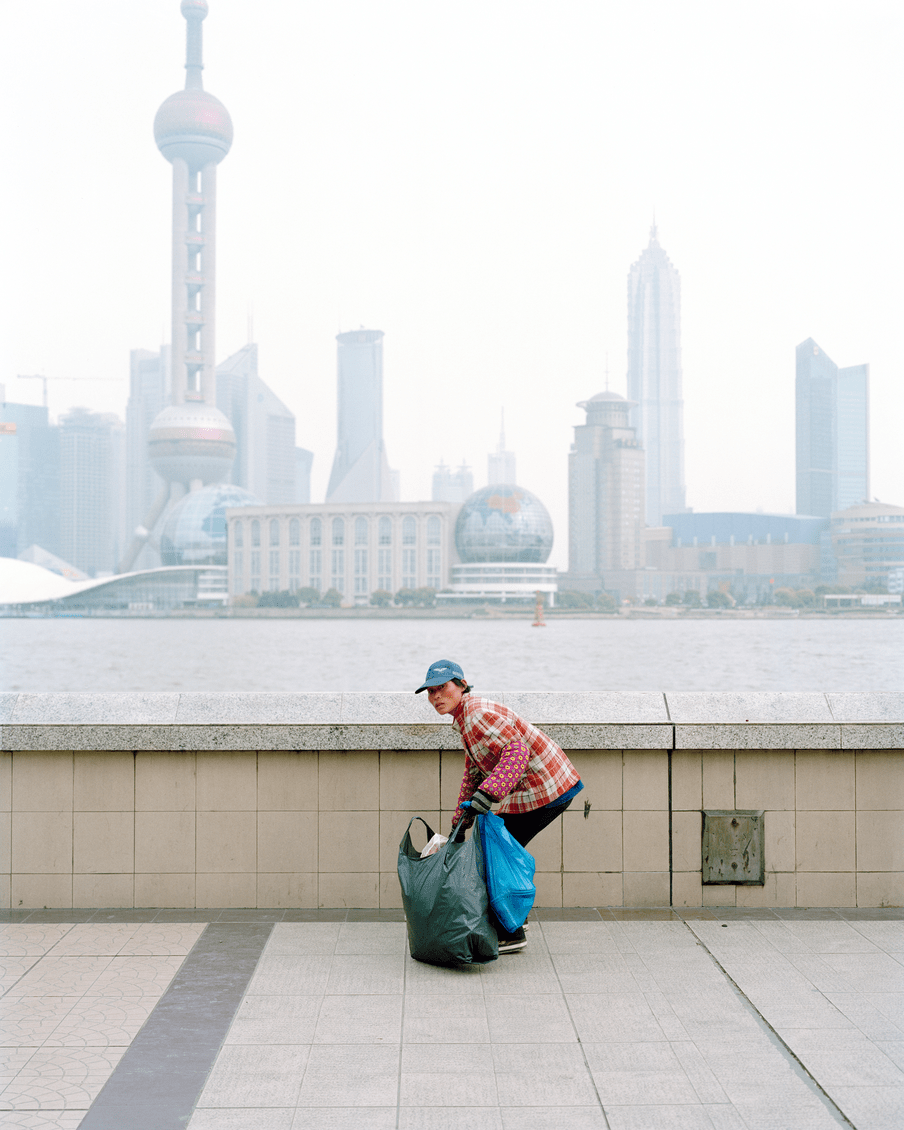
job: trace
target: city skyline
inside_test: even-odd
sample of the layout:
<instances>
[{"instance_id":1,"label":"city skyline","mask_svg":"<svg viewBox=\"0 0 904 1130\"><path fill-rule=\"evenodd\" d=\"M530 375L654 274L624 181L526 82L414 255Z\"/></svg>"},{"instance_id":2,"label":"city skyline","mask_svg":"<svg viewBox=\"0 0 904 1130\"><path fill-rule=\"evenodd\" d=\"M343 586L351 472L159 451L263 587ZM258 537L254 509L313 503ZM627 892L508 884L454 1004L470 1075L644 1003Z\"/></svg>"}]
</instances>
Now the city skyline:
<instances>
[{"instance_id":1,"label":"city skyline","mask_svg":"<svg viewBox=\"0 0 904 1130\"><path fill-rule=\"evenodd\" d=\"M778 35L770 7L742 14L699 3L682 17L659 4L545 11L531 6L512 32L513 5L464 6L451 23L419 6L390 2L378 14L353 3L353 15L277 2L257 11L230 0L210 0L206 81L235 115L235 144L218 202L218 363L255 338L269 384L298 420L297 443L315 451L312 499L323 499L335 444L334 333L360 324L379 325L386 335L385 432L405 498L429 498L432 469L444 453L481 470L495 443L501 406L521 485L539 494L554 517L556 565L567 564L567 448L583 402L609 385L626 393L625 273L640 251L653 214L683 281L682 325L688 504L698 510L794 510L794 348L807 337L830 343L832 355L870 361L872 493L894 504L904 498L904 473L894 444L904 407L895 329L902 287L894 272L901 235L881 219L893 211L894 157L881 138L894 131L900 98L892 78L903 16L891 3L846 13L809 4L784 10ZM124 415L130 349L158 350L167 330L169 172L155 150L149 122L183 61L178 2L72 6L50 0L40 10L11 10L5 76L17 114L5 125L7 148L31 175L5 187L10 211L21 219L8 250L17 267L5 290L8 400L38 403L38 382L17 382L15 373L104 377L104 384L49 383L54 418L78 403ZM801 162L823 151L844 155L817 191L796 173ZM104 259L95 255L111 228L131 233L111 289ZM30 61L16 44L40 43L44 82L22 100ZM622 96L641 64L649 84L629 105ZM60 168L66 169L66 207L59 208ZM264 239L273 215L281 239Z\"/></svg>"}]
</instances>

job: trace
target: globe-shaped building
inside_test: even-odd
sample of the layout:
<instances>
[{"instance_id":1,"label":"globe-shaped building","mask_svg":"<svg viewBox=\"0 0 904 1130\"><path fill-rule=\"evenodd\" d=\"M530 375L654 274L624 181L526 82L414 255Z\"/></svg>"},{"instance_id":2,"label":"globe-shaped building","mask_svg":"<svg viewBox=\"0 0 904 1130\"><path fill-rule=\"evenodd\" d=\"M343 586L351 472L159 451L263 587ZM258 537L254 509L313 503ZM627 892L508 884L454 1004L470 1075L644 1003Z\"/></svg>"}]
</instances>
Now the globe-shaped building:
<instances>
[{"instance_id":1,"label":"globe-shaped building","mask_svg":"<svg viewBox=\"0 0 904 1130\"><path fill-rule=\"evenodd\" d=\"M234 485L219 483L190 492L181 499L167 516L161 535L160 546L162 564L166 566L195 565L227 565L227 526L225 512L229 507L260 506L260 501L250 492Z\"/></svg>"},{"instance_id":2,"label":"globe-shaped building","mask_svg":"<svg viewBox=\"0 0 904 1130\"><path fill-rule=\"evenodd\" d=\"M466 500L458 515L455 532L455 542L461 561L468 563L499 562L544 564L548 559L553 546L553 527L549 513L538 497L520 486L495 484L477 491Z\"/></svg>"}]
</instances>

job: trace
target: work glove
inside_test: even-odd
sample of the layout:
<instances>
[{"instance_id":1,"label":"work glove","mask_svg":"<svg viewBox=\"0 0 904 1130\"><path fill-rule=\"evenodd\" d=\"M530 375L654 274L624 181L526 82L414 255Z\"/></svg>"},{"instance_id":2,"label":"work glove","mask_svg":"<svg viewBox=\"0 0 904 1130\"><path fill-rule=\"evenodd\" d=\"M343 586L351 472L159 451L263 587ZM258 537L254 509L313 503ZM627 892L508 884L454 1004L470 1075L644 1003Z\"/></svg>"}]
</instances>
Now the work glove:
<instances>
[{"instance_id":1,"label":"work glove","mask_svg":"<svg viewBox=\"0 0 904 1130\"><path fill-rule=\"evenodd\" d=\"M495 798L477 788L470 799L470 806L473 812L478 815L484 815L490 812L493 804L498 803Z\"/></svg>"}]
</instances>

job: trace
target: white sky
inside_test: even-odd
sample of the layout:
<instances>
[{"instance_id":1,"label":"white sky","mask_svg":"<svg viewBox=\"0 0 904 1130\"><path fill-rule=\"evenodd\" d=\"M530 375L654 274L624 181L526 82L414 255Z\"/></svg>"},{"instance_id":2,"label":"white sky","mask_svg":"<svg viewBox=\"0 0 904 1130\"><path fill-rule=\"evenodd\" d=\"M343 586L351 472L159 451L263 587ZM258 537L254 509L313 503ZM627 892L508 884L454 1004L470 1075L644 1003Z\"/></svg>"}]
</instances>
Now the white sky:
<instances>
[{"instance_id":1,"label":"white sky","mask_svg":"<svg viewBox=\"0 0 904 1130\"><path fill-rule=\"evenodd\" d=\"M226 103L236 138L218 178L218 361L246 343L251 309L263 378L297 415L297 442L315 451L313 501L322 500L335 446L335 333L361 325L385 330L385 438L406 499L428 498L434 463L469 461L481 486L504 408L508 446L518 454L518 481L544 499L556 526L553 564L567 566L567 456L582 401L604 388L607 355L612 390L626 392L626 275L647 241L654 210L661 243L681 273L687 500L695 509L794 509L794 348L811 335L839 365L871 364L872 494L904 505L902 338L902 60L904 7L898 0L768 0L758 3L553 0L419 0L212 0L204 27L205 87ZM156 348L169 337L170 167L153 144L152 123L158 104L184 84L184 22L177 0L3 2L0 6L4 225L0 380L9 400L40 404L40 382L14 379L20 372L106 380L50 383L52 415L78 403L124 415L130 348Z\"/></svg>"}]
</instances>

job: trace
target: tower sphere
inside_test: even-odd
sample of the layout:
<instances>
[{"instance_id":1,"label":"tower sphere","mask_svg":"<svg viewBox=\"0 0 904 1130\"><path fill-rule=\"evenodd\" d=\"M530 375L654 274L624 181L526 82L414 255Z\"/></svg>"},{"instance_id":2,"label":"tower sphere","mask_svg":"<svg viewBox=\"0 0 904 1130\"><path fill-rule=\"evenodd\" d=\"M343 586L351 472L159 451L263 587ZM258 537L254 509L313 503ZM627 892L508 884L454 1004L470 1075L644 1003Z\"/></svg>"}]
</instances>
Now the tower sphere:
<instances>
[{"instance_id":1,"label":"tower sphere","mask_svg":"<svg viewBox=\"0 0 904 1130\"><path fill-rule=\"evenodd\" d=\"M148 438L149 461L164 481L188 484L199 479L206 484L219 482L227 476L235 456L236 446L235 434L227 417L217 407L200 402L189 401L164 408L155 418L151 425Z\"/></svg>"},{"instance_id":2,"label":"tower sphere","mask_svg":"<svg viewBox=\"0 0 904 1130\"><path fill-rule=\"evenodd\" d=\"M165 100L158 110L154 122L154 136L159 149L167 160L184 159L191 168L200 168L209 163L218 163L228 154L233 138L233 127L229 113L220 101L203 89L184 89L175 93Z\"/></svg>"},{"instance_id":3,"label":"tower sphere","mask_svg":"<svg viewBox=\"0 0 904 1130\"><path fill-rule=\"evenodd\" d=\"M181 13L186 19L195 18L199 18L202 20L208 15L208 5L207 0L182 0L181 5Z\"/></svg>"},{"instance_id":4,"label":"tower sphere","mask_svg":"<svg viewBox=\"0 0 904 1130\"><path fill-rule=\"evenodd\" d=\"M553 542L553 526L548 512L538 496L514 484L492 484L474 493L466 500L458 514L455 530L455 544L463 563L503 562L518 563L545 563L551 553Z\"/></svg>"}]
</instances>

